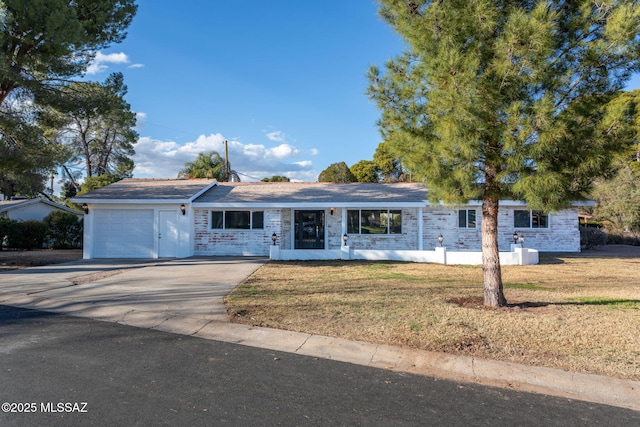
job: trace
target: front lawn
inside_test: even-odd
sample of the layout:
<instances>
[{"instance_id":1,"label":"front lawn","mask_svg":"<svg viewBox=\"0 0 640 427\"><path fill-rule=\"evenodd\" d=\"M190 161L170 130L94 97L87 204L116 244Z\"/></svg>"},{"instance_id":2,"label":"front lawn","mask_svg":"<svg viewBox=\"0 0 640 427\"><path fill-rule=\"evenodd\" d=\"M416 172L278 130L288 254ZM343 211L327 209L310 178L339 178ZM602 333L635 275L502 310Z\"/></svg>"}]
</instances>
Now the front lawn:
<instances>
[{"instance_id":1,"label":"front lawn","mask_svg":"<svg viewBox=\"0 0 640 427\"><path fill-rule=\"evenodd\" d=\"M533 266L503 266L503 280L509 307L495 310L482 308L482 270L480 266L450 266L410 263L341 261L319 262L272 262L262 267L231 293L226 300L228 311L235 322L370 342L452 353L617 377L640 380L640 258L588 257L577 255L541 255L540 264Z\"/></svg>"}]
</instances>

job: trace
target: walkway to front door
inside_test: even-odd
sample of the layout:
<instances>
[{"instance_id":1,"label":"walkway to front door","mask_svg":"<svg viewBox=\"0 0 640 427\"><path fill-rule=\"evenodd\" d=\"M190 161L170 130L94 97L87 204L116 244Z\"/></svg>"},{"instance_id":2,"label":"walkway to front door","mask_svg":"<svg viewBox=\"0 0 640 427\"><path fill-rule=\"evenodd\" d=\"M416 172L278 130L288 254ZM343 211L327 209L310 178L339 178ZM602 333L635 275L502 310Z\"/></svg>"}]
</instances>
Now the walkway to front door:
<instances>
[{"instance_id":1,"label":"walkway to front door","mask_svg":"<svg viewBox=\"0 0 640 427\"><path fill-rule=\"evenodd\" d=\"M321 210L295 210L295 249L325 249L325 213Z\"/></svg>"}]
</instances>

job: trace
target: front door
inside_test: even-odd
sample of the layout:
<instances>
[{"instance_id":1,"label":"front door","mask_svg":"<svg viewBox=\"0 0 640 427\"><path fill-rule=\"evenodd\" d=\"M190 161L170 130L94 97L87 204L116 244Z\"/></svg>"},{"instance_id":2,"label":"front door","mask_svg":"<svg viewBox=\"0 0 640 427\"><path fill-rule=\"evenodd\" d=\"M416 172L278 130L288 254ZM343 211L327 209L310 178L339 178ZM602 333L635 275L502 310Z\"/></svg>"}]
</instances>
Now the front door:
<instances>
[{"instance_id":1,"label":"front door","mask_svg":"<svg viewBox=\"0 0 640 427\"><path fill-rule=\"evenodd\" d=\"M295 249L325 249L325 224L324 211L317 210L309 211L295 210Z\"/></svg>"},{"instance_id":2,"label":"front door","mask_svg":"<svg viewBox=\"0 0 640 427\"><path fill-rule=\"evenodd\" d=\"M159 213L158 257L162 258L165 257L176 257L178 238L178 229L177 212L174 210L166 211L162 209Z\"/></svg>"}]
</instances>

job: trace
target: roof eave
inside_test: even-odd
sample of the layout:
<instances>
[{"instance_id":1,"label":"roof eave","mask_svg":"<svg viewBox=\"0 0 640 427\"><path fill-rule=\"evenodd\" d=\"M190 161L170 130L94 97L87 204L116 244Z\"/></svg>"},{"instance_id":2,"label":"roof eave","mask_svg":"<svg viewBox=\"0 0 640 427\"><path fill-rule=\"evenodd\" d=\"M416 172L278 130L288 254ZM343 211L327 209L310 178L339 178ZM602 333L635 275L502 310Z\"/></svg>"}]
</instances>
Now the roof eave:
<instances>
[{"instance_id":1,"label":"roof eave","mask_svg":"<svg viewBox=\"0 0 640 427\"><path fill-rule=\"evenodd\" d=\"M144 205L163 204L190 204L192 200L183 198L181 199L112 199L92 198L82 199L72 198L71 201L75 203L84 204L107 205L130 204Z\"/></svg>"},{"instance_id":2,"label":"roof eave","mask_svg":"<svg viewBox=\"0 0 640 427\"><path fill-rule=\"evenodd\" d=\"M287 202L283 203L251 202L227 202L223 203L209 202L193 202L193 208L370 208L388 208L421 207L425 207L425 202L342 202L338 203L324 202Z\"/></svg>"}]
</instances>

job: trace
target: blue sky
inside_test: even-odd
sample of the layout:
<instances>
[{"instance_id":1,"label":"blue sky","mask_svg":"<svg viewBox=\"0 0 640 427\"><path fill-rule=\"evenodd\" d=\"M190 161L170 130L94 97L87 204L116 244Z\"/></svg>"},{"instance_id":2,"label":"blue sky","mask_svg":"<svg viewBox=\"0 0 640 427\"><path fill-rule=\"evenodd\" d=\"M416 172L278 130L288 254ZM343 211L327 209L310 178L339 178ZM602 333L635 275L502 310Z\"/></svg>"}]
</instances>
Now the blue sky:
<instances>
[{"instance_id":1,"label":"blue sky","mask_svg":"<svg viewBox=\"0 0 640 427\"><path fill-rule=\"evenodd\" d=\"M199 152L215 150L223 154L223 140L228 139L231 167L240 172L242 181L251 181L274 175L285 175L293 180L314 181L322 170L332 163L344 161L350 166L360 160L371 159L381 139L376 124L378 110L365 94L367 83L366 74L370 64L380 65L403 49L402 42L378 16L376 0L324 0L320 2L303 2L291 0L199 1L140 0L138 12L124 42L99 52L88 73L88 79L103 81L110 72L123 72L129 91L126 99L139 117L134 177L174 177L185 162L194 159Z\"/></svg>"},{"instance_id":2,"label":"blue sky","mask_svg":"<svg viewBox=\"0 0 640 427\"><path fill-rule=\"evenodd\" d=\"M140 138L136 146L134 177L175 177L185 162L193 160L200 152L214 150L224 154L223 141L228 139L231 167L239 172L243 181L253 181L274 175L284 175L296 181L316 181L318 174L330 164L343 161L350 166L360 160L371 159L381 139L376 124L379 112L365 94L367 69L373 64L380 66L403 50L403 43L378 16L376 0L330 0L303 2L292 0L254 0L236 1L186 0L182 2L163 0L138 0L139 8L124 42L99 52L88 72L88 79L103 81L110 72L123 72L129 91L126 98L137 115ZM628 89L640 88L640 79L635 78Z\"/></svg>"}]
</instances>

